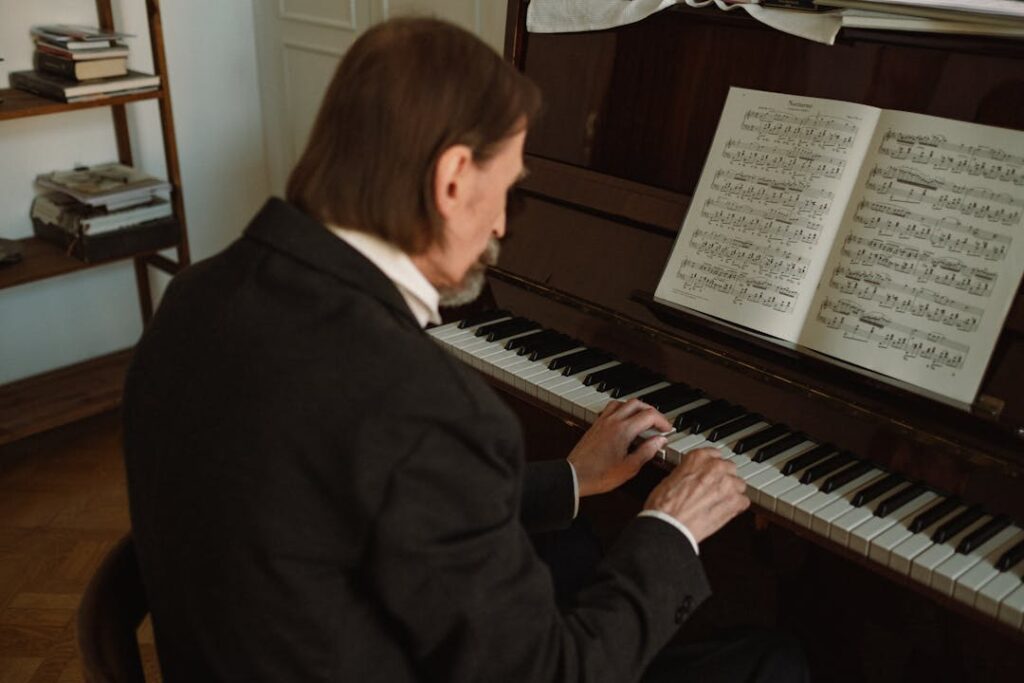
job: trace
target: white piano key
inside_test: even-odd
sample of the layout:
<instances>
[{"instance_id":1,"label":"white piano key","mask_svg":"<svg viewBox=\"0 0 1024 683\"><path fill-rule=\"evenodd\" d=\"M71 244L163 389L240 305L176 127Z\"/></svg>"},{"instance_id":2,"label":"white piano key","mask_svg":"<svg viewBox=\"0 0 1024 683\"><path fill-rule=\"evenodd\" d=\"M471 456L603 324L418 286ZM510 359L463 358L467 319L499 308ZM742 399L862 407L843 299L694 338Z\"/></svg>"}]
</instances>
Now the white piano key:
<instances>
[{"instance_id":1,"label":"white piano key","mask_svg":"<svg viewBox=\"0 0 1024 683\"><path fill-rule=\"evenodd\" d=\"M599 398L583 406L583 418L590 422L595 421L597 417L607 405L611 401L625 402L642 395L671 385L667 382L659 382L642 389L622 396L618 398L614 398L610 396L610 392L603 392L604 399Z\"/></svg>"},{"instance_id":2,"label":"white piano key","mask_svg":"<svg viewBox=\"0 0 1024 683\"><path fill-rule=\"evenodd\" d=\"M1006 540L986 553L982 559L956 579L953 591L954 598L969 605L974 605L982 587L1001 573L996 567L996 564L1006 551L1013 547L1024 538L1024 529L1014 526L1016 533Z\"/></svg>"},{"instance_id":3,"label":"white piano key","mask_svg":"<svg viewBox=\"0 0 1024 683\"><path fill-rule=\"evenodd\" d=\"M815 442L805 441L775 456L767 461L768 467L748 477L743 474L739 475L746 481L747 487L746 494L752 501L765 508L772 509L774 505L774 500L766 500L762 493L770 484L784 477L782 470L789 459L805 452L816 446ZM794 477L794 485L799 483L798 478Z\"/></svg>"},{"instance_id":4,"label":"white piano key","mask_svg":"<svg viewBox=\"0 0 1024 683\"><path fill-rule=\"evenodd\" d=\"M795 514L797 505L819 492L818 482L809 484L803 484L799 483L788 490L776 499L775 510L776 513L788 519L792 520Z\"/></svg>"},{"instance_id":5,"label":"white piano key","mask_svg":"<svg viewBox=\"0 0 1024 683\"><path fill-rule=\"evenodd\" d=\"M959 504L955 509L923 530L908 537L891 549L886 563L892 569L903 574L909 574L911 562L915 557L934 544L931 538L937 528L950 519L964 511L967 506Z\"/></svg>"},{"instance_id":6,"label":"white piano key","mask_svg":"<svg viewBox=\"0 0 1024 683\"><path fill-rule=\"evenodd\" d=\"M873 516L865 522L851 530L847 548L862 555L868 555L873 544L878 543L878 556L872 555L873 558L882 563L886 562L889 550L901 540L911 535L908 527L914 517L923 509L936 501L939 496L933 492L927 491L922 495L895 511L883 517ZM885 538L881 536L889 530L891 535Z\"/></svg>"},{"instance_id":7,"label":"white piano key","mask_svg":"<svg viewBox=\"0 0 1024 683\"><path fill-rule=\"evenodd\" d=\"M946 541L941 543L936 543L912 559L910 570L910 577L925 585L931 585L933 572L940 564L954 555L957 547L963 538L990 520L988 515L983 517Z\"/></svg>"},{"instance_id":8,"label":"white piano key","mask_svg":"<svg viewBox=\"0 0 1024 683\"><path fill-rule=\"evenodd\" d=\"M425 330L427 334L439 340L443 340L447 336L456 331L460 331L465 328L459 328L459 321L445 324L432 327Z\"/></svg>"},{"instance_id":9,"label":"white piano key","mask_svg":"<svg viewBox=\"0 0 1024 683\"><path fill-rule=\"evenodd\" d=\"M810 528L822 536L828 538L831 532L833 523L848 513L856 509L852 503L853 499L860 490L882 477L874 476L869 478L867 482L861 486L855 486L849 489L832 502L816 511ZM886 475L880 470L874 470L863 476L867 477L875 473Z\"/></svg>"},{"instance_id":10,"label":"white piano key","mask_svg":"<svg viewBox=\"0 0 1024 683\"><path fill-rule=\"evenodd\" d=\"M998 619L1003 622L1016 629L1020 629L1024 628L1024 585L1022 585L1004 598L999 607L998 614Z\"/></svg>"},{"instance_id":11,"label":"white piano key","mask_svg":"<svg viewBox=\"0 0 1024 683\"><path fill-rule=\"evenodd\" d=\"M956 553L944 561L933 571L930 585L935 589L947 595L952 595L959 579L975 566L985 561L986 557L995 550L1003 546L1008 540L1021 537L1021 529L1011 524L996 534L990 539L968 554ZM995 572L994 564L999 558L996 556L992 561L993 576ZM971 597L972 602L974 597L972 592Z\"/></svg>"},{"instance_id":12,"label":"white piano key","mask_svg":"<svg viewBox=\"0 0 1024 683\"><path fill-rule=\"evenodd\" d=\"M1021 587L1024 573L1024 564L1019 563L1016 567L1008 571L999 573L981 587L977 592L974 607L985 614L992 617L998 617L999 606L1005 597Z\"/></svg>"},{"instance_id":13,"label":"white piano key","mask_svg":"<svg viewBox=\"0 0 1024 683\"><path fill-rule=\"evenodd\" d=\"M851 490L856 490L886 475L880 470L875 469L828 493L819 490L816 494L797 503L794 507L793 521L806 527L811 528L815 514L819 510L839 499Z\"/></svg>"}]
</instances>

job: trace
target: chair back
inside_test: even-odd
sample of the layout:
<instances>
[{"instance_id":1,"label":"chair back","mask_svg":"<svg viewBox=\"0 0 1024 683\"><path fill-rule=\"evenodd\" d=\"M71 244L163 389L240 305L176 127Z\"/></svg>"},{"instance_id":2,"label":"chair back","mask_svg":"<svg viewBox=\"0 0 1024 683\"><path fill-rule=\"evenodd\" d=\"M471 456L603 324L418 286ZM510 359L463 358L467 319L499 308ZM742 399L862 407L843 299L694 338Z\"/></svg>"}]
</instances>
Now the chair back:
<instances>
[{"instance_id":1,"label":"chair back","mask_svg":"<svg viewBox=\"0 0 1024 683\"><path fill-rule=\"evenodd\" d=\"M131 535L125 535L104 559L84 593L78 612L78 640L86 681L90 683L145 683L136 633L148 609Z\"/></svg>"}]
</instances>

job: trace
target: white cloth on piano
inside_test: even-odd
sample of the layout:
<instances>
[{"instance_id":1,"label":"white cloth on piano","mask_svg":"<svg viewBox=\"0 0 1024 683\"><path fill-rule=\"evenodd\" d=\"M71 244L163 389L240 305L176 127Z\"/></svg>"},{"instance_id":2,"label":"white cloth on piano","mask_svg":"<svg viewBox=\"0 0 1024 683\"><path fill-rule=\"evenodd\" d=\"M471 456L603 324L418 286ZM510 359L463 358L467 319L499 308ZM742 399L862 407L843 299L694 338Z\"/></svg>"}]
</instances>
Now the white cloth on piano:
<instances>
[{"instance_id":1,"label":"white cloth on piano","mask_svg":"<svg viewBox=\"0 0 1024 683\"><path fill-rule=\"evenodd\" d=\"M690 6L729 9L741 7L753 18L775 29L810 40L831 45L842 26L841 16L836 13L819 13L760 7L755 4L741 4L723 5L706 0L567 0L534 0L528 5L527 18L527 31L538 33L602 30L637 22L652 14L676 4L686 4Z\"/></svg>"}]
</instances>

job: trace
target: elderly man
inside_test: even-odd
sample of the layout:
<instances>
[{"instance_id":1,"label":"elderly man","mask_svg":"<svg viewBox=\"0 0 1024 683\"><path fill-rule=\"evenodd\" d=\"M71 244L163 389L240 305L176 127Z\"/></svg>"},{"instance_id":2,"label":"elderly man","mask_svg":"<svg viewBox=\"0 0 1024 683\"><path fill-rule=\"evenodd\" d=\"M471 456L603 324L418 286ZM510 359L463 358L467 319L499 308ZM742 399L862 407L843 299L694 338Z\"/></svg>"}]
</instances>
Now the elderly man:
<instances>
[{"instance_id":1,"label":"elderly man","mask_svg":"<svg viewBox=\"0 0 1024 683\"><path fill-rule=\"evenodd\" d=\"M477 290L491 247L505 232L505 194L523 173L522 146L540 99L535 87L472 35L440 21L407 18L372 27L350 49L332 80L305 151L289 179L287 201L271 199L232 246L176 276L137 349L126 385L124 435L133 528L165 680L514 681L635 681L708 591L696 545L749 505L733 467L708 450L694 453L659 485L567 609L557 607L550 574L533 550L527 531L564 527L573 518L579 497L611 490L633 476L665 441L655 436L630 453L629 445L646 430L669 430L665 417L640 402L612 403L565 461L526 464L515 417L485 384L432 343L422 327L438 320L438 302ZM746 670L765 668L759 653Z\"/></svg>"}]
</instances>

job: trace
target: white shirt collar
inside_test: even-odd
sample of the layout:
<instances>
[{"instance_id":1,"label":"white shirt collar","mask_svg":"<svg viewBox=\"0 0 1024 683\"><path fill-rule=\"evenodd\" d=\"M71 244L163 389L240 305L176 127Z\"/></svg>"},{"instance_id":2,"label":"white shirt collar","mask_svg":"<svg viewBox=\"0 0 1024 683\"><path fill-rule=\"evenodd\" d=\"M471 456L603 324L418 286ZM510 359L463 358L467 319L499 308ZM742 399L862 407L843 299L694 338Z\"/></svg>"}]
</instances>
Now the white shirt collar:
<instances>
[{"instance_id":1,"label":"white shirt collar","mask_svg":"<svg viewBox=\"0 0 1024 683\"><path fill-rule=\"evenodd\" d=\"M439 303L439 293L417 268L408 255L393 245L371 234L328 224L330 230L369 260L393 282L421 327L425 327L429 323L439 324L441 320L438 309Z\"/></svg>"}]
</instances>

